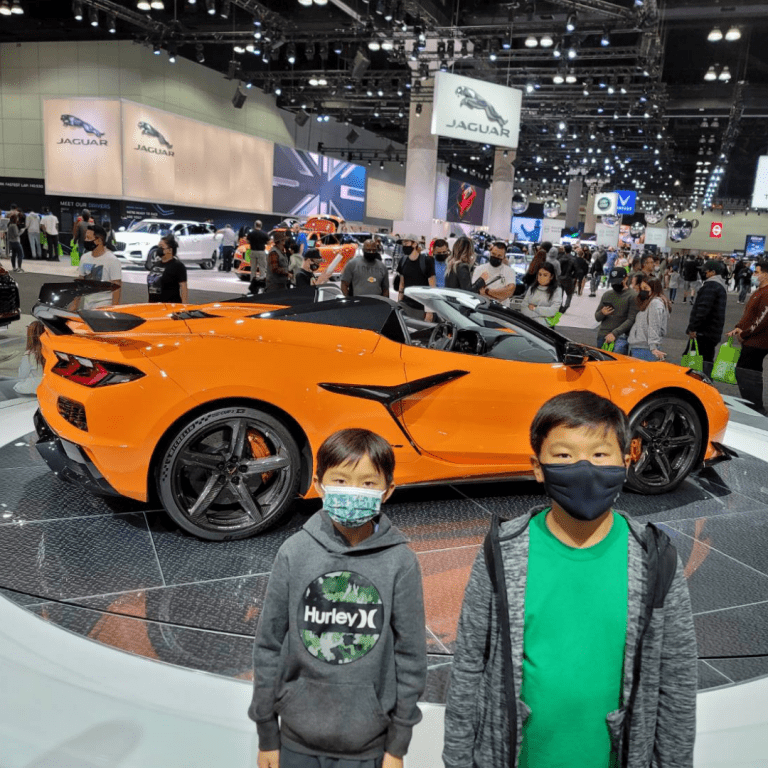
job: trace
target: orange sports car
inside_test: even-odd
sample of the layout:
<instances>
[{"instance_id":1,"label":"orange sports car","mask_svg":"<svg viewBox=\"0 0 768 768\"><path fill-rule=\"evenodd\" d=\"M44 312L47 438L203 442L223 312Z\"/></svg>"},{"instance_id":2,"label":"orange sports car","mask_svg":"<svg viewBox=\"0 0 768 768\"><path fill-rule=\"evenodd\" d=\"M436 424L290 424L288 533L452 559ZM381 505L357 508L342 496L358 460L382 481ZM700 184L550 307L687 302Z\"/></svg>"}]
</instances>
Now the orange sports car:
<instances>
[{"instance_id":1,"label":"orange sports car","mask_svg":"<svg viewBox=\"0 0 768 768\"><path fill-rule=\"evenodd\" d=\"M322 257L319 269L323 273L331 264L337 255L341 254L341 258L334 269L333 275L340 276L349 260L355 257L360 249L359 243L352 237L344 232L344 220L336 216L329 215L310 218L301 229L307 235L316 235L318 242L318 249ZM241 238L233 260L233 271L242 281L251 281L251 268L250 247L247 239ZM283 229L280 225L274 232Z\"/></svg>"},{"instance_id":2,"label":"orange sports car","mask_svg":"<svg viewBox=\"0 0 768 768\"><path fill-rule=\"evenodd\" d=\"M58 285L59 306L39 302L33 312L48 328L42 338L46 371L38 391L38 450L60 477L104 494L120 495L139 500L158 499L180 527L202 538L216 540L249 537L264 530L287 512L296 496L312 496L313 457L322 441L338 429L363 426L381 434L392 444L397 457L396 483L401 486L523 477L531 475L528 429L537 410L551 395L575 389L588 389L610 398L629 415L635 439L628 488L650 495L670 491L704 463L729 457L721 443L729 416L720 394L702 374L668 363L648 363L572 343L558 333L479 295L448 289L408 289L409 294L436 315L435 323L408 319L397 303L381 297L327 298L328 291L268 294L199 305L145 304L76 312L61 308L67 292ZM87 291L81 282L71 290Z\"/></svg>"}]
</instances>

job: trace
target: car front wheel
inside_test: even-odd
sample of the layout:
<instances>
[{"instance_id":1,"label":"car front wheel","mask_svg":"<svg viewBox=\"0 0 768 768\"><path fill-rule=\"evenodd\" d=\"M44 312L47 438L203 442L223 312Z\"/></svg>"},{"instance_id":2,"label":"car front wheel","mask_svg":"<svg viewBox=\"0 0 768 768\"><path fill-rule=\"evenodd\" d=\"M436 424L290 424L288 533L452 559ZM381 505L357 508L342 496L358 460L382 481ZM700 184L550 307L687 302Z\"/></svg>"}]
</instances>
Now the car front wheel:
<instances>
[{"instance_id":1,"label":"car front wheel","mask_svg":"<svg viewBox=\"0 0 768 768\"><path fill-rule=\"evenodd\" d=\"M213 269L216 263L217 259L217 254L218 253L214 252L210 259L205 260L200 264L201 268L205 270L209 270Z\"/></svg>"},{"instance_id":2,"label":"car front wheel","mask_svg":"<svg viewBox=\"0 0 768 768\"><path fill-rule=\"evenodd\" d=\"M277 522L286 512L297 495L300 472L300 453L295 441L281 421L258 409L240 405L210 410L180 426L174 433L160 459L156 479L159 496L168 514L183 529L202 539L213 540L243 539L259 533Z\"/></svg>"},{"instance_id":3,"label":"car front wheel","mask_svg":"<svg viewBox=\"0 0 768 768\"><path fill-rule=\"evenodd\" d=\"M670 396L652 398L640 404L630 415L633 461L629 468L626 487L639 493L654 495L669 492L679 486L695 467L701 452L704 435L701 419L692 405L681 398Z\"/></svg>"},{"instance_id":4,"label":"car front wheel","mask_svg":"<svg viewBox=\"0 0 768 768\"><path fill-rule=\"evenodd\" d=\"M155 247L155 248L150 249L145 262L145 270L150 271L156 261L160 260L161 257L159 249Z\"/></svg>"}]
</instances>

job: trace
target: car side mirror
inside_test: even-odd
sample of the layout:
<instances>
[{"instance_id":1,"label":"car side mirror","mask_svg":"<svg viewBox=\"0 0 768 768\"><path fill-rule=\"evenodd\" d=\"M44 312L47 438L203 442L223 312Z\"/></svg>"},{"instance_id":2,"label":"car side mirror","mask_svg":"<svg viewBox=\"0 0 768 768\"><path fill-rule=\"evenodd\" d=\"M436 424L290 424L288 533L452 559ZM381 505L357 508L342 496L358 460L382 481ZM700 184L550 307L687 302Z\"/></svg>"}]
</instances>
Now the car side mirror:
<instances>
[{"instance_id":1,"label":"car side mirror","mask_svg":"<svg viewBox=\"0 0 768 768\"><path fill-rule=\"evenodd\" d=\"M585 349L580 345L572 342L568 342L565 347L563 359L563 364L568 367L580 367L585 364L586 356Z\"/></svg>"}]
</instances>

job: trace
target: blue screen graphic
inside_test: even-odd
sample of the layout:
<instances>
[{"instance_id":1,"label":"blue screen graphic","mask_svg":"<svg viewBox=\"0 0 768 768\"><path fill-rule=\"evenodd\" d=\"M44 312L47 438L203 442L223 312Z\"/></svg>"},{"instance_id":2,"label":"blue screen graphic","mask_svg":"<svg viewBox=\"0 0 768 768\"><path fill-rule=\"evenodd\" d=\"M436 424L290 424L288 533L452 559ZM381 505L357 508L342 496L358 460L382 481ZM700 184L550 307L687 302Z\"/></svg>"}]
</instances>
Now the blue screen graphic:
<instances>
[{"instance_id":1,"label":"blue screen graphic","mask_svg":"<svg viewBox=\"0 0 768 768\"><path fill-rule=\"evenodd\" d=\"M542 219L528 217L514 216L511 222L511 230L515 235L515 242L521 241L538 243L541 239L542 225Z\"/></svg>"},{"instance_id":2,"label":"blue screen graphic","mask_svg":"<svg viewBox=\"0 0 768 768\"><path fill-rule=\"evenodd\" d=\"M765 251L766 236L759 236L749 235L746 237L745 250L745 254L747 258L753 258L758 256Z\"/></svg>"},{"instance_id":3,"label":"blue screen graphic","mask_svg":"<svg viewBox=\"0 0 768 768\"><path fill-rule=\"evenodd\" d=\"M276 144L274 152L273 207L276 212L296 216L308 216L324 214L338 215L349 221L362 221L365 216L366 186L366 168L345 161Z\"/></svg>"}]
</instances>

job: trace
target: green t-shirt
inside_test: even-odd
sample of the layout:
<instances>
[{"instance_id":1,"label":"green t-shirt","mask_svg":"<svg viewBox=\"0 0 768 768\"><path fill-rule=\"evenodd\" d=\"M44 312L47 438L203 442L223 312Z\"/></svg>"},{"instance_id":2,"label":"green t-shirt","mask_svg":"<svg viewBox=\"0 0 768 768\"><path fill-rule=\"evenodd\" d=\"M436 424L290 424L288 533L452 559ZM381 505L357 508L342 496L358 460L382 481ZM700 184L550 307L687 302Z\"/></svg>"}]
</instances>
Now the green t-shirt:
<instances>
[{"instance_id":1,"label":"green t-shirt","mask_svg":"<svg viewBox=\"0 0 768 768\"><path fill-rule=\"evenodd\" d=\"M523 674L521 698L532 710L524 726L520 768L609 768L613 764L606 714L619 708L627 621L628 579L628 524L623 517L614 513L612 529L602 541L586 549L572 548L559 541L550 531L546 523L546 511L534 516L531 522L525 607Z\"/></svg>"}]
</instances>

